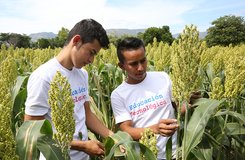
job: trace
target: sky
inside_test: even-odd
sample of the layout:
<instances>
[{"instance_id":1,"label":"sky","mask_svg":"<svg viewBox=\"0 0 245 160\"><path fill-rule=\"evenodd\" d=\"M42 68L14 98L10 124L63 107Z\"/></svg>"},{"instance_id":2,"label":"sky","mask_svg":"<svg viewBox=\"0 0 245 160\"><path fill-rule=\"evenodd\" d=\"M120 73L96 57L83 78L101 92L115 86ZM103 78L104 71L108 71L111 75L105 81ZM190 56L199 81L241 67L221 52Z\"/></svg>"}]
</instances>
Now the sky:
<instances>
[{"instance_id":1,"label":"sky","mask_svg":"<svg viewBox=\"0 0 245 160\"><path fill-rule=\"evenodd\" d=\"M195 25L200 32L206 31L211 26L213 21L225 15L231 15L240 16L245 18L245 0L0 0L0 33L15 33L28 35L32 33L45 32L52 32L56 34L63 27L70 30L78 21L87 18L92 18L99 22L106 29L146 29L150 27L156 27L169 26L171 34L174 34L182 32L186 25Z\"/></svg>"}]
</instances>

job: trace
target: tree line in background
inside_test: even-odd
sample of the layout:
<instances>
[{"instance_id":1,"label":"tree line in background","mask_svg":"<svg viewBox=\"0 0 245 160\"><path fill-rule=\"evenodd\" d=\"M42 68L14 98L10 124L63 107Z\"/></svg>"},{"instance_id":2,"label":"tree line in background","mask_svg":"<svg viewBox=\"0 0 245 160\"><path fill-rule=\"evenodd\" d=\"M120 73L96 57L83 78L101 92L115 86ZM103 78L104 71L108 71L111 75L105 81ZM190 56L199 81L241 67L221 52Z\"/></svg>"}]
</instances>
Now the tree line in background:
<instances>
[{"instance_id":1,"label":"tree line in background","mask_svg":"<svg viewBox=\"0 0 245 160\"><path fill-rule=\"evenodd\" d=\"M206 42L208 47L215 46L215 45L228 46L229 44L236 45L243 43L245 43L245 22L244 17L231 15L227 15L214 20L211 24L214 26L208 28L206 37L204 39ZM15 33L0 33L0 45L4 44L8 46L12 45L15 48L55 48L62 47L65 41L68 34L69 30L63 27L58 33L57 37L49 39L43 38L39 39L35 42L31 42L31 38L28 36ZM146 45L153 42L153 39L156 38L157 42L162 42L171 45L175 39L170 32L169 26L162 26L161 28L153 27L146 29L144 33L138 33L137 37L143 40ZM118 40L125 37L127 37L130 35L124 35L119 37L117 36L109 35L111 43L116 45Z\"/></svg>"},{"instance_id":2,"label":"tree line in background","mask_svg":"<svg viewBox=\"0 0 245 160\"><path fill-rule=\"evenodd\" d=\"M62 27L57 36L54 38L49 39L43 38L38 39L36 42L31 42L31 37L28 36L24 34L24 35L19 34L15 33L0 33L0 45L4 44L7 46L11 46L11 45L15 48L41 48L39 49L49 48L49 47L53 49L56 48L63 47L63 45L68 35L69 30L63 27Z\"/></svg>"}]
</instances>

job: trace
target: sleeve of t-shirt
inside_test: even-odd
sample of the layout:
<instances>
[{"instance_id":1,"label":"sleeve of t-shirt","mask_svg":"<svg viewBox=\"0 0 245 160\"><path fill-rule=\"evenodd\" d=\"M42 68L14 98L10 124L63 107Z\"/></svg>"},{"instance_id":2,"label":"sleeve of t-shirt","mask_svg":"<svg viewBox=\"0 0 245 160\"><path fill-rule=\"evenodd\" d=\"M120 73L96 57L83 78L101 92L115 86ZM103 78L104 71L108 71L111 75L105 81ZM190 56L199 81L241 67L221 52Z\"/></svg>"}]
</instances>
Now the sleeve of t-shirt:
<instances>
[{"instance_id":1,"label":"sleeve of t-shirt","mask_svg":"<svg viewBox=\"0 0 245 160\"><path fill-rule=\"evenodd\" d=\"M111 98L111 103L116 124L129 120L133 120L132 119L130 115L130 113L126 108L123 100L118 93L114 91L113 93L112 91Z\"/></svg>"},{"instance_id":2,"label":"sleeve of t-shirt","mask_svg":"<svg viewBox=\"0 0 245 160\"><path fill-rule=\"evenodd\" d=\"M32 116L41 116L46 114L50 108L49 104L48 103L48 92L50 85L47 81L43 80L40 76L35 73L34 74L30 76L28 81L27 88L27 98L25 104L25 113Z\"/></svg>"}]
</instances>

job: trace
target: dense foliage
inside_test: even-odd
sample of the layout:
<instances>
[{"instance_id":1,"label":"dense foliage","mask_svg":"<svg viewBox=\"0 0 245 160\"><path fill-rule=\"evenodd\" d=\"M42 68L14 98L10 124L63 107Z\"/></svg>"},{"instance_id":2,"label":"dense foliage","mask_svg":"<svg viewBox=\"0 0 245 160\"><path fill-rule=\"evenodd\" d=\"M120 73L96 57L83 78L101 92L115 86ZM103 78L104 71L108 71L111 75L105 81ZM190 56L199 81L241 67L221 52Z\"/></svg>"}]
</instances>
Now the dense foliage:
<instances>
[{"instance_id":1,"label":"dense foliage","mask_svg":"<svg viewBox=\"0 0 245 160\"><path fill-rule=\"evenodd\" d=\"M207 47L205 43L200 41L198 37L198 32L195 27L191 26L185 29L181 35L179 40L170 45L156 40L146 46L147 59L149 60L148 66L148 70L165 71L171 75L174 87L174 94L177 100L185 100L187 95L186 91L198 90L202 92L204 98L195 104L196 108L188 110L188 114L185 118L179 117L181 127L179 133L178 159L207 159L228 160L232 159L237 160L243 160L245 153L245 112L244 108L245 102L245 44L234 46L230 45L225 47L219 46ZM15 139L16 133L23 122L24 104L26 96L26 81L30 73L40 65L56 55L60 50L60 48L52 49L28 49L9 47L2 45L0 51L0 82L1 84L0 121L6 125L0 125L0 159L17 158L15 153L16 147ZM89 74L89 78L91 101L91 108L107 127L115 131L119 130L115 125L110 102L110 93L124 80L125 75L117 65L116 49L115 45L111 44L109 49L100 51L93 64L85 67ZM44 138L45 136L38 134L41 127L34 134ZM97 134L93 136L102 140ZM111 144L108 148L114 150ZM128 144L135 143L129 140ZM110 151L106 152L111 156ZM180 84L179 88L176 84ZM195 85L194 89L191 85ZM20 149L18 145L16 149Z\"/></svg>"},{"instance_id":2,"label":"dense foliage","mask_svg":"<svg viewBox=\"0 0 245 160\"><path fill-rule=\"evenodd\" d=\"M172 36L172 34L170 32L169 26L162 26L162 28L152 27L151 27L147 29L146 30L142 35L143 40L146 45L153 42L153 40L155 37L157 41L160 42L162 41L163 43L172 44L172 43L174 39Z\"/></svg>"},{"instance_id":3,"label":"dense foliage","mask_svg":"<svg viewBox=\"0 0 245 160\"><path fill-rule=\"evenodd\" d=\"M207 32L206 41L208 46L216 46L214 45L228 46L229 44L236 45L240 44L241 43L245 43L245 23L244 18L239 16L230 15L228 16L224 16L219 18L212 22L212 24L213 26L208 29Z\"/></svg>"},{"instance_id":4,"label":"dense foliage","mask_svg":"<svg viewBox=\"0 0 245 160\"><path fill-rule=\"evenodd\" d=\"M6 46L10 46L12 45L15 49L16 47L21 48L29 48L31 45L31 38L29 36L25 35L23 35L15 33L0 33L0 45L3 44L8 45Z\"/></svg>"}]
</instances>

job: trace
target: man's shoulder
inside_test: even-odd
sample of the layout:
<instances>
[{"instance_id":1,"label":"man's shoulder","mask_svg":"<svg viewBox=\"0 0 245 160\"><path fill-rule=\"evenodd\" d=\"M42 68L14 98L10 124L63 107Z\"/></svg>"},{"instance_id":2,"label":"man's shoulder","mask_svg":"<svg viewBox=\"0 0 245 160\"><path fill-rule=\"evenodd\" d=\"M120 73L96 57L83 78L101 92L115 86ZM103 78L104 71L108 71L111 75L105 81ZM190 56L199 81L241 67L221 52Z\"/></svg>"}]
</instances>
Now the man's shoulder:
<instances>
[{"instance_id":1,"label":"man's shoulder","mask_svg":"<svg viewBox=\"0 0 245 160\"><path fill-rule=\"evenodd\" d=\"M54 68L52 66L56 65L55 64L55 60L53 59L55 58L51 59L46 62L42 64L33 71L33 72L37 72L51 70Z\"/></svg>"},{"instance_id":2,"label":"man's shoulder","mask_svg":"<svg viewBox=\"0 0 245 160\"><path fill-rule=\"evenodd\" d=\"M124 92L121 90L124 90L126 88L125 85L127 83L123 82L115 88L112 92L111 95L117 95L119 93Z\"/></svg>"},{"instance_id":3,"label":"man's shoulder","mask_svg":"<svg viewBox=\"0 0 245 160\"><path fill-rule=\"evenodd\" d=\"M160 76L169 77L168 73L167 73L164 71L151 71L146 73L150 76Z\"/></svg>"},{"instance_id":4,"label":"man's shoulder","mask_svg":"<svg viewBox=\"0 0 245 160\"><path fill-rule=\"evenodd\" d=\"M41 65L31 73L31 77L37 77L43 79L47 79L48 77L52 77L56 72L57 71L57 67L56 67L54 59L50 59L50 60L46 62Z\"/></svg>"}]
</instances>

